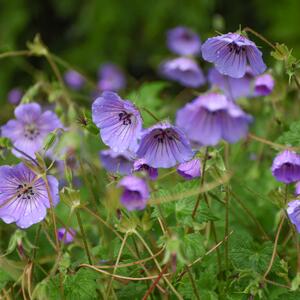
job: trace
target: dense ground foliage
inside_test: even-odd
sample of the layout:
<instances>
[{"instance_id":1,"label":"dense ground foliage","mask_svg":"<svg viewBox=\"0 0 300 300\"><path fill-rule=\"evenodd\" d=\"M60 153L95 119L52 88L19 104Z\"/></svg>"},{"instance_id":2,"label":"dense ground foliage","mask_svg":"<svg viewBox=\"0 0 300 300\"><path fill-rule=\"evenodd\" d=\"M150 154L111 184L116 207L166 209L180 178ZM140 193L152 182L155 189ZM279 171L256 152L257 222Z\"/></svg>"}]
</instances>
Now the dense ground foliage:
<instances>
[{"instance_id":1,"label":"dense ground foliage","mask_svg":"<svg viewBox=\"0 0 300 300\"><path fill-rule=\"evenodd\" d=\"M300 131L299 110L300 90L297 54L291 50L293 45L285 45L284 32L279 44L250 28L238 28L228 35L217 17L216 23L224 33L209 33L208 19L202 20L204 33L183 27L169 28L168 32L160 32L164 43L158 45L157 55L151 55L153 68L149 71L149 60L143 66L144 44L136 48L142 50L136 64L129 62L137 77L129 76L130 71L114 63L122 63L120 57L136 50L123 27L111 43L124 42L110 62L101 65L97 76L90 75L93 64L87 46L81 45L79 54L85 53L78 66L54 52L38 34L20 48L1 52L0 59L5 65L14 62L33 77L28 79L16 83L1 114L0 161L0 235L0 299L252 299L299 299L300 269L299 233L300 229L300 205L298 201L300 176ZM151 40L158 30L149 28L145 32ZM62 4L57 4L62 14L67 11ZM75 50L67 56L71 60L77 55ZM87 6L85 10L92 15L93 6ZM82 20L78 28L89 26ZM9 73L1 75L4 83ZM115 12L116 8L112 3L111 10Z\"/></svg>"}]
</instances>

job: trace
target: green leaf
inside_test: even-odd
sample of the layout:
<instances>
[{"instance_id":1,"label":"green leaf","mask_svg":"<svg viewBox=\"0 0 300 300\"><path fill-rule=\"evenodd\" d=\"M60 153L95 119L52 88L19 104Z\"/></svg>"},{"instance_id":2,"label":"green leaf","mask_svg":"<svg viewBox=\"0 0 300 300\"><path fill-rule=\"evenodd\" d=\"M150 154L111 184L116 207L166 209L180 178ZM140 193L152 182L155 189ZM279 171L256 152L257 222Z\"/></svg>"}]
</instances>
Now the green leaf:
<instances>
[{"instance_id":1,"label":"green leaf","mask_svg":"<svg viewBox=\"0 0 300 300\"><path fill-rule=\"evenodd\" d=\"M288 131L284 132L277 140L277 143L282 144L293 146L300 146L300 121L296 121L291 124Z\"/></svg>"},{"instance_id":2,"label":"green leaf","mask_svg":"<svg viewBox=\"0 0 300 300\"><path fill-rule=\"evenodd\" d=\"M240 270L253 271L257 273L262 274L267 270L272 255L273 249L273 244L270 242L266 242L262 244L258 244L253 241L247 234L235 234L232 238L229 244L231 248L230 251L230 255L232 262L236 269ZM271 271L276 271L280 269L280 263L278 258L276 257L273 264Z\"/></svg>"},{"instance_id":3,"label":"green leaf","mask_svg":"<svg viewBox=\"0 0 300 300\"><path fill-rule=\"evenodd\" d=\"M84 300L97 299L97 285L96 280L98 276L97 273L91 270L85 269L80 269L75 275L69 276L66 279L64 288L66 297L66 300Z\"/></svg>"},{"instance_id":4,"label":"green leaf","mask_svg":"<svg viewBox=\"0 0 300 300\"><path fill-rule=\"evenodd\" d=\"M9 281L13 280L13 278L6 272L2 269L0 269L0 290L2 290L6 285Z\"/></svg>"}]
</instances>

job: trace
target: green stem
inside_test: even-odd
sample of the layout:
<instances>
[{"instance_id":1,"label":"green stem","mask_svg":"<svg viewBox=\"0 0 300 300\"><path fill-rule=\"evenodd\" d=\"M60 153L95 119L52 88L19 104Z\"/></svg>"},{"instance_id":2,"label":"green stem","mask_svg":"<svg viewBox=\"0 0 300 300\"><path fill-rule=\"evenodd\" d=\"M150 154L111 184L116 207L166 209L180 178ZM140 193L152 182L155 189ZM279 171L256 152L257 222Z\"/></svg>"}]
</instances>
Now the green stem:
<instances>
[{"instance_id":1,"label":"green stem","mask_svg":"<svg viewBox=\"0 0 300 300\"><path fill-rule=\"evenodd\" d=\"M86 236L82 223L81 217L79 211L78 212L77 208L75 212L80 229L83 241L86 254L88 258L89 264L92 264L92 261L89 250Z\"/></svg>"},{"instance_id":2,"label":"green stem","mask_svg":"<svg viewBox=\"0 0 300 300\"><path fill-rule=\"evenodd\" d=\"M190 270L190 269L186 264L185 268L187 272L192 285L193 290L197 300L200 300L200 296L198 292L198 289L196 285L195 281L193 277L193 275Z\"/></svg>"},{"instance_id":3,"label":"green stem","mask_svg":"<svg viewBox=\"0 0 300 300\"><path fill-rule=\"evenodd\" d=\"M257 32L251 28L249 27L245 27L243 30L243 31L252 33L254 35L260 39L272 48L272 49L277 50L279 50L273 45L275 44L273 44L262 35Z\"/></svg>"}]
</instances>

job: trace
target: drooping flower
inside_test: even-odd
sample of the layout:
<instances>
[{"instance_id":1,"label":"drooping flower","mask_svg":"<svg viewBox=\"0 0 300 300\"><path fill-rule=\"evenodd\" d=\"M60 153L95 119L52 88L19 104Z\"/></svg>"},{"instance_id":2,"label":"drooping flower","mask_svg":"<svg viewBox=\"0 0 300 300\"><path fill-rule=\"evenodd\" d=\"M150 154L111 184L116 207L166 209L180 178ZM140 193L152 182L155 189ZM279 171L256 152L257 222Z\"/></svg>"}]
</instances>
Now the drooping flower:
<instances>
[{"instance_id":1,"label":"drooping flower","mask_svg":"<svg viewBox=\"0 0 300 300\"><path fill-rule=\"evenodd\" d=\"M177 173L187 180L190 180L201 176L201 163L199 158L195 158L187 162L179 164L177 168Z\"/></svg>"},{"instance_id":2,"label":"drooping flower","mask_svg":"<svg viewBox=\"0 0 300 300\"><path fill-rule=\"evenodd\" d=\"M202 55L205 60L213 63L218 71L222 74L236 78L240 78L245 75L247 68L248 63L254 76L262 73L267 69L262 59L262 53L257 47L254 42L250 41L246 36L236 33L228 33L216 37L210 38L202 45Z\"/></svg>"},{"instance_id":3,"label":"drooping flower","mask_svg":"<svg viewBox=\"0 0 300 300\"><path fill-rule=\"evenodd\" d=\"M106 149L108 150L103 150L99 152L100 159L103 166L106 170L112 173L117 173L121 175L127 175L131 174L133 166L133 158L134 160L133 154L132 154L127 151L121 153L117 153L110 149Z\"/></svg>"},{"instance_id":4,"label":"drooping flower","mask_svg":"<svg viewBox=\"0 0 300 300\"><path fill-rule=\"evenodd\" d=\"M257 96L266 96L270 94L273 90L274 86L274 81L273 77L269 74L264 74L260 76L259 76L255 79L254 86L254 90Z\"/></svg>"},{"instance_id":5,"label":"drooping flower","mask_svg":"<svg viewBox=\"0 0 300 300\"><path fill-rule=\"evenodd\" d=\"M212 86L216 86L223 91L226 96L231 99L237 99L243 97L249 97L253 96L253 89L252 84L254 77L249 67L245 74L242 78L233 78L229 76L221 74L216 68L210 68L208 75L208 80Z\"/></svg>"},{"instance_id":6,"label":"drooping flower","mask_svg":"<svg viewBox=\"0 0 300 300\"><path fill-rule=\"evenodd\" d=\"M247 135L249 124L252 120L251 116L247 114L237 105L228 99L225 95L213 92L209 92L198 97L192 102L187 104L177 112L176 119L176 125L184 130L190 140L197 142L203 145L216 145L222 138L232 144Z\"/></svg>"},{"instance_id":7,"label":"drooping flower","mask_svg":"<svg viewBox=\"0 0 300 300\"><path fill-rule=\"evenodd\" d=\"M300 155L296 153L293 151L288 150L284 150L276 156L273 162L271 170L273 175L277 180L286 184L292 183L300 180Z\"/></svg>"},{"instance_id":8,"label":"drooping flower","mask_svg":"<svg viewBox=\"0 0 300 300\"><path fill-rule=\"evenodd\" d=\"M107 91L102 93L102 95L93 102L92 109L92 115L93 121L100 130L101 137L104 143L110 147L116 152L123 152L127 150L136 151L137 143L142 127L142 119L139 111L129 100L122 100L116 93Z\"/></svg>"},{"instance_id":9,"label":"drooping flower","mask_svg":"<svg viewBox=\"0 0 300 300\"><path fill-rule=\"evenodd\" d=\"M81 74L74 70L68 70L64 75L64 80L67 85L71 88L75 90L79 90L83 87L85 83L85 79Z\"/></svg>"},{"instance_id":10,"label":"drooping flower","mask_svg":"<svg viewBox=\"0 0 300 300\"><path fill-rule=\"evenodd\" d=\"M126 87L126 80L124 75L120 68L116 65L111 63L106 63L101 66L99 70L99 75L98 88L102 91L114 91L116 92Z\"/></svg>"},{"instance_id":11,"label":"drooping flower","mask_svg":"<svg viewBox=\"0 0 300 300\"><path fill-rule=\"evenodd\" d=\"M59 228L57 231L58 240L63 242L65 244L69 244L73 242L74 238L76 235L76 231L72 228L71 227L67 229L63 227L64 228Z\"/></svg>"},{"instance_id":12,"label":"drooping flower","mask_svg":"<svg viewBox=\"0 0 300 300\"><path fill-rule=\"evenodd\" d=\"M189 142L184 133L178 128L174 126L167 122L163 122L155 125L145 130L142 136L141 141L139 147L137 151L137 156L144 159L146 164L154 168L169 168L174 166L178 163L181 163L187 161L193 157L193 153Z\"/></svg>"},{"instance_id":13,"label":"drooping flower","mask_svg":"<svg viewBox=\"0 0 300 300\"><path fill-rule=\"evenodd\" d=\"M123 187L124 189L121 197L121 201L122 205L126 207L128 211L137 210L141 210L145 208L150 195L148 187L146 182L142 179L138 177L134 176L127 176L120 180L118 184L119 187Z\"/></svg>"},{"instance_id":14,"label":"drooping flower","mask_svg":"<svg viewBox=\"0 0 300 300\"><path fill-rule=\"evenodd\" d=\"M18 105L20 102L22 98L23 94L22 90L19 88L14 88L10 90L7 96L8 100L8 102L14 105Z\"/></svg>"},{"instance_id":15,"label":"drooping flower","mask_svg":"<svg viewBox=\"0 0 300 300\"><path fill-rule=\"evenodd\" d=\"M170 80L176 81L177 82L184 86L189 87L195 88L199 87L205 83L205 78L201 69L198 65L197 62L190 58L186 57L181 57L169 60L162 63L160 67L160 71L163 76Z\"/></svg>"},{"instance_id":16,"label":"drooping flower","mask_svg":"<svg viewBox=\"0 0 300 300\"><path fill-rule=\"evenodd\" d=\"M145 159L141 158L134 161L133 167L133 171L136 172L142 171L146 171L148 175L151 180L155 180L158 176L158 169L150 166L146 163Z\"/></svg>"},{"instance_id":17,"label":"drooping flower","mask_svg":"<svg viewBox=\"0 0 300 300\"><path fill-rule=\"evenodd\" d=\"M28 104L23 104L15 108L14 112L16 119L8 121L2 128L2 136L9 138L12 142L15 147L30 156L35 158L35 152L41 150L45 137L51 132L58 128L62 128L63 126L56 114L51 111L42 112L40 104L34 103L30 103ZM17 151L13 149L13 153L18 157L23 156Z\"/></svg>"},{"instance_id":18,"label":"drooping flower","mask_svg":"<svg viewBox=\"0 0 300 300\"><path fill-rule=\"evenodd\" d=\"M22 163L20 163L14 166L0 166L0 218L7 224L15 222L18 227L23 228L27 228L34 224L42 221L46 216L47 212L47 208L50 208L50 203L49 194L50 194L54 207L59 201L59 197L58 182L54 176L48 175L47 178L47 183ZM47 184L49 185L49 193L48 195Z\"/></svg>"},{"instance_id":19,"label":"drooping flower","mask_svg":"<svg viewBox=\"0 0 300 300\"><path fill-rule=\"evenodd\" d=\"M293 223L296 227L299 234L300 232L300 200L294 200L288 203L287 213L292 224Z\"/></svg>"},{"instance_id":20,"label":"drooping flower","mask_svg":"<svg viewBox=\"0 0 300 300\"><path fill-rule=\"evenodd\" d=\"M199 37L195 32L188 28L186 27L180 26L172 29L167 32L167 44L169 49L173 52L180 55L199 55L201 51L201 42Z\"/></svg>"}]
</instances>

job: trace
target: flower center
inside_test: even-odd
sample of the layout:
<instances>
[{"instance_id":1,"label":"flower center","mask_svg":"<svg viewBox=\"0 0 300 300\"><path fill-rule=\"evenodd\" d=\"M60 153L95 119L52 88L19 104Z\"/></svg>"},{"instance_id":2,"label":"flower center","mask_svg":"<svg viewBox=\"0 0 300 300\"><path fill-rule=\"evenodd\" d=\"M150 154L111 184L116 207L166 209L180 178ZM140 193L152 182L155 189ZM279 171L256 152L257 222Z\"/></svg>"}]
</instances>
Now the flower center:
<instances>
[{"instance_id":1,"label":"flower center","mask_svg":"<svg viewBox=\"0 0 300 300\"><path fill-rule=\"evenodd\" d=\"M121 121L123 125L131 125L132 123L132 119L131 121L132 114L130 113L125 112L127 111L122 111L122 112L118 114L119 118L119 121Z\"/></svg>"},{"instance_id":2,"label":"flower center","mask_svg":"<svg viewBox=\"0 0 300 300\"><path fill-rule=\"evenodd\" d=\"M235 52L236 54L240 54L241 51L243 51L243 52L247 50L242 46L239 46L235 43L234 42L227 45L228 49L229 47L229 52Z\"/></svg>"},{"instance_id":3,"label":"flower center","mask_svg":"<svg viewBox=\"0 0 300 300\"><path fill-rule=\"evenodd\" d=\"M25 131L24 136L30 140L34 140L40 133L40 132L36 125L34 124L29 124L25 125Z\"/></svg>"},{"instance_id":4,"label":"flower center","mask_svg":"<svg viewBox=\"0 0 300 300\"><path fill-rule=\"evenodd\" d=\"M16 190L17 190L17 198L19 199L26 200L30 200L35 194L31 185L25 183L23 184L19 184Z\"/></svg>"},{"instance_id":5,"label":"flower center","mask_svg":"<svg viewBox=\"0 0 300 300\"><path fill-rule=\"evenodd\" d=\"M159 130L160 132L154 135L154 139L156 139L158 143L163 143L166 139L171 140L173 140L177 138L177 137L176 133L169 129L164 130L160 129Z\"/></svg>"},{"instance_id":6,"label":"flower center","mask_svg":"<svg viewBox=\"0 0 300 300\"><path fill-rule=\"evenodd\" d=\"M188 32L183 32L181 36L182 39L186 41L189 41L193 39L193 36Z\"/></svg>"}]
</instances>

